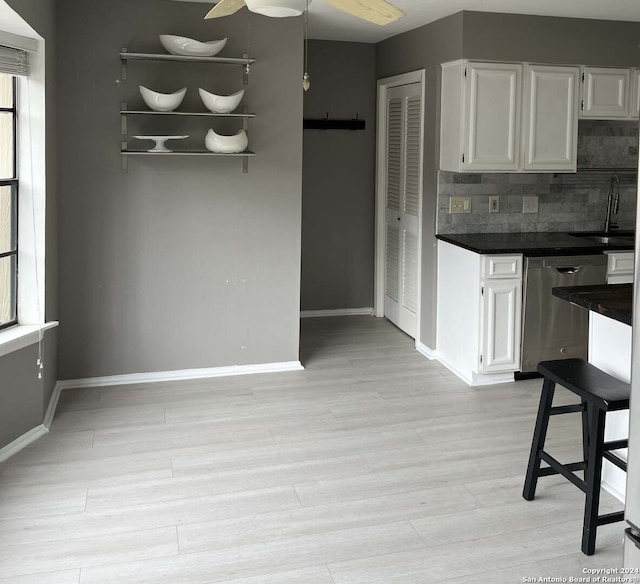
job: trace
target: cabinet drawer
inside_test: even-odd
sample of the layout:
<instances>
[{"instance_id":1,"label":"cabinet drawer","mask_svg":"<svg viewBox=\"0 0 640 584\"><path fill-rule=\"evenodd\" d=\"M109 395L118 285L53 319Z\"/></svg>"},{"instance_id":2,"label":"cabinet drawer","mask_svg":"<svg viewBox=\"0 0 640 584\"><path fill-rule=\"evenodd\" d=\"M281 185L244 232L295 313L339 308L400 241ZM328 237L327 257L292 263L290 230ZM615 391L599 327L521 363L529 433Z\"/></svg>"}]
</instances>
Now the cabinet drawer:
<instances>
[{"instance_id":1,"label":"cabinet drawer","mask_svg":"<svg viewBox=\"0 0 640 584\"><path fill-rule=\"evenodd\" d=\"M607 274L608 276L624 274L633 274L634 270L634 252L622 252L620 253L614 253L608 254L608 259Z\"/></svg>"},{"instance_id":2,"label":"cabinet drawer","mask_svg":"<svg viewBox=\"0 0 640 584\"><path fill-rule=\"evenodd\" d=\"M521 255L514 256L512 255L495 255L493 256L483 256L483 278L488 279L517 278L522 276L522 267L523 263Z\"/></svg>"}]
</instances>

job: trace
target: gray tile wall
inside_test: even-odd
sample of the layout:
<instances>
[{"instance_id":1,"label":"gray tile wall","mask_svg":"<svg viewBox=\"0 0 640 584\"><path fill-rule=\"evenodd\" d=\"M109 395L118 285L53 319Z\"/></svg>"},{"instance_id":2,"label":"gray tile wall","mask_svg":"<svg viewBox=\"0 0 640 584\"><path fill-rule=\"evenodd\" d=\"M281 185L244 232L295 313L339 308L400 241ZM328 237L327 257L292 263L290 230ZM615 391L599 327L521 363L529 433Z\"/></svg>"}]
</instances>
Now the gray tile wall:
<instances>
[{"instance_id":1,"label":"gray tile wall","mask_svg":"<svg viewBox=\"0 0 640 584\"><path fill-rule=\"evenodd\" d=\"M439 172L437 233L448 234L459 233L499 232L565 231L598 230L604 227L610 180L617 168L633 170L619 172L621 199L618 220L621 229L633 229L635 225L638 148L638 123L634 121L594 121L579 121L578 168L583 169L574 174L480 174ZM472 196L472 212L468 214L449 214L450 196ZM538 214L523 214L523 196L538 196ZM500 196L500 213L489 213L489 198L492 194ZM604 167L612 170L589 170Z\"/></svg>"}]
</instances>

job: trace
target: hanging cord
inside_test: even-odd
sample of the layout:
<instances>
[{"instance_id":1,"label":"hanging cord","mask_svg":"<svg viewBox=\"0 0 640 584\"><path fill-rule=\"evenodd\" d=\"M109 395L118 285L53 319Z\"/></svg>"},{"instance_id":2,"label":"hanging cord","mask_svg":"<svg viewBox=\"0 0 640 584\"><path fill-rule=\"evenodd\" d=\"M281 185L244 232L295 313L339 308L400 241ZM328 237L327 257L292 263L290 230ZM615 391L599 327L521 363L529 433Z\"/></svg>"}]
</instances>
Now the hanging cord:
<instances>
[{"instance_id":1,"label":"hanging cord","mask_svg":"<svg viewBox=\"0 0 640 584\"><path fill-rule=\"evenodd\" d=\"M308 36L309 0L306 0L306 9L304 15L304 66L303 83L303 87L304 91L308 91L310 87L310 77L308 71Z\"/></svg>"},{"instance_id":2,"label":"hanging cord","mask_svg":"<svg viewBox=\"0 0 640 584\"><path fill-rule=\"evenodd\" d=\"M39 270L35 206L36 201L35 194L34 171L33 146L33 126L31 120L30 110L31 102L31 83L28 76L26 80L28 112L26 117L28 126L28 144L30 168L31 190L31 202L33 246L33 251L35 267L36 302L38 330L38 356L37 360L38 372L38 379L42 379L44 366L43 355L43 343L44 339L42 309L40 298L40 293Z\"/></svg>"}]
</instances>

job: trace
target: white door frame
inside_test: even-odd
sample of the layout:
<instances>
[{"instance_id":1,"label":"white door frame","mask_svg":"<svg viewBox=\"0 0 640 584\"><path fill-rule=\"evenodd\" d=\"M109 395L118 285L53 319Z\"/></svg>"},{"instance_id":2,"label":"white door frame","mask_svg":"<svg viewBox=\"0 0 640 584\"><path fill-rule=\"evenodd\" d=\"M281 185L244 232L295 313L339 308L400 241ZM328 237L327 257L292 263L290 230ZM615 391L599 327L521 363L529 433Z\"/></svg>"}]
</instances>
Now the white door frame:
<instances>
[{"instance_id":1,"label":"white door frame","mask_svg":"<svg viewBox=\"0 0 640 584\"><path fill-rule=\"evenodd\" d=\"M374 296L374 313L376 317L384 317L385 293L385 211L386 203L385 199L386 169L385 159L386 133L386 108L387 92L390 88L413 83L421 83L422 123L422 162L420 170L420 193L418 219L418 295L416 343L420 340L421 290L422 255L422 216L423 194L424 140L425 110L425 85L426 73L425 68L411 72L377 80L377 91L378 99L377 103L376 170L376 201L375 210L376 220L374 281L375 285Z\"/></svg>"}]
</instances>

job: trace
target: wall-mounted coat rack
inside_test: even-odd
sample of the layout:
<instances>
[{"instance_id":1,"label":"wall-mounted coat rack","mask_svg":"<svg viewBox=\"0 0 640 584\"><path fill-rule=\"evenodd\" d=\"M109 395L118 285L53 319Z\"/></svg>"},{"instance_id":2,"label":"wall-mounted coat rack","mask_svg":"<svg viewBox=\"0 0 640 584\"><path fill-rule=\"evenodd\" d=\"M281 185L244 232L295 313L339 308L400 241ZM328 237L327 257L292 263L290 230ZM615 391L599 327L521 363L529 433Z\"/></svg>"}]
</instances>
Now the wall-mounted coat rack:
<instances>
[{"instance_id":1,"label":"wall-mounted coat rack","mask_svg":"<svg viewBox=\"0 0 640 584\"><path fill-rule=\"evenodd\" d=\"M352 131L361 130L365 130L365 120L360 120L358 114L354 119L346 120L330 119L328 113L324 119L304 119L304 129L321 130L348 130Z\"/></svg>"}]
</instances>

